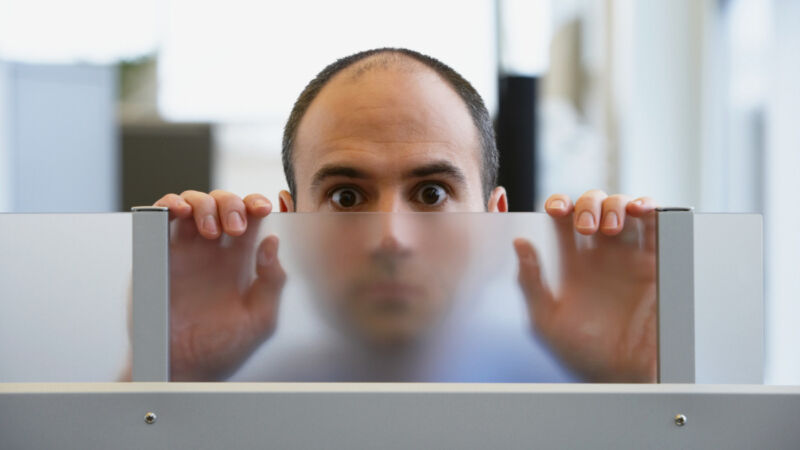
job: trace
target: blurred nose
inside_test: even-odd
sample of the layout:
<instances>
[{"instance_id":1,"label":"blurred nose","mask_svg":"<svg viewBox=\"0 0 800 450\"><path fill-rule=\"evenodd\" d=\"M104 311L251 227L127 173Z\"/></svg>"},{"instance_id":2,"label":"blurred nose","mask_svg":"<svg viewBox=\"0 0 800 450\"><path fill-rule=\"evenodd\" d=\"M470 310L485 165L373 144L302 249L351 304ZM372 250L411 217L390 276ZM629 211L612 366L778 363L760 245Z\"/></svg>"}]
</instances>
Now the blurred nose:
<instances>
[{"instance_id":1,"label":"blurred nose","mask_svg":"<svg viewBox=\"0 0 800 450\"><path fill-rule=\"evenodd\" d=\"M411 209L400 195L383 196L378 204L372 219L375 232L375 244L373 250L373 259L392 266L413 254L413 225L414 215Z\"/></svg>"}]
</instances>

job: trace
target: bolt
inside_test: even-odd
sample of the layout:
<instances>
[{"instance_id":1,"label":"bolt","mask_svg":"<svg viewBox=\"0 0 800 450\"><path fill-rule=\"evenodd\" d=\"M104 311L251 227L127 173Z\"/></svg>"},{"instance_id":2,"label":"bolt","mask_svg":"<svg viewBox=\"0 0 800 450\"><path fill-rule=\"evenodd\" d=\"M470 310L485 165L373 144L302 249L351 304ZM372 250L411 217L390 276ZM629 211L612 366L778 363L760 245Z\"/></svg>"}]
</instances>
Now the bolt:
<instances>
[{"instance_id":1,"label":"bolt","mask_svg":"<svg viewBox=\"0 0 800 450\"><path fill-rule=\"evenodd\" d=\"M685 425L687 421L687 417L683 414L678 414L674 416L674 421L675 425L681 427Z\"/></svg>"},{"instance_id":2,"label":"bolt","mask_svg":"<svg viewBox=\"0 0 800 450\"><path fill-rule=\"evenodd\" d=\"M144 417L145 424L146 423L150 425L155 423L157 419L157 415L153 412L147 412Z\"/></svg>"}]
</instances>

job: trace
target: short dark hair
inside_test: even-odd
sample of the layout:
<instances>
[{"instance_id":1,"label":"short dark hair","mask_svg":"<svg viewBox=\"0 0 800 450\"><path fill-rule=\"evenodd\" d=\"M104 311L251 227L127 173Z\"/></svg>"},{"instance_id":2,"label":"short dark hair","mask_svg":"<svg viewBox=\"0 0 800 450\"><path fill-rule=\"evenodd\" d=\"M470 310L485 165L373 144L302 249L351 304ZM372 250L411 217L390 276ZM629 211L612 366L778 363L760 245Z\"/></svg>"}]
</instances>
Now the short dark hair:
<instances>
[{"instance_id":1,"label":"short dark hair","mask_svg":"<svg viewBox=\"0 0 800 450\"><path fill-rule=\"evenodd\" d=\"M450 86L454 89L466 105L479 134L482 156L481 178L484 198L487 202L492 190L496 185L499 167L499 158L492 121L481 97L471 84L453 69L435 58L404 48L379 48L364 51L339 59L326 67L311 80L300 94L293 107L284 129L282 145L282 159L284 170L290 193L295 197L296 191L296 183L293 164L293 147L300 121L313 101L322 89L335 75L354 64L375 55L390 54L409 57L433 70Z\"/></svg>"}]
</instances>

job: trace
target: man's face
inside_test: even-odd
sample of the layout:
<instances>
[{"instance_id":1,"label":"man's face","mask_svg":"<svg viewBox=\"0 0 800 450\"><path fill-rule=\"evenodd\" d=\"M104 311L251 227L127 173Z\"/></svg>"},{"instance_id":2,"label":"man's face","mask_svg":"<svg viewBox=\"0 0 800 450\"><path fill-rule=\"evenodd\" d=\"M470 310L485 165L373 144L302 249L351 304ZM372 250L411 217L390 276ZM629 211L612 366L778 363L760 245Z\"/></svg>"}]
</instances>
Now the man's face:
<instances>
[{"instance_id":1,"label":"man's face","mask_svg":"<svg viewBox=\"0 0 800 450\"><path fill-rule=\"evenodd\" d=\"M352 67L335 76L321 91L302 118L294 144L295 199L286 192L281 192L281 210L301 212L470 212L506 209L503 188L495 188L487 205L484 201L481 177L481 149L478 133L464 102L434 71L411 61L407 66L373 69L354 77ZM314 283L326 309L347 329L367 341L383 344L408 341L423 333L446 311L463 271L469 239L453 226L455 220L434 220L402 215L367 217L345 215L316 228L314 264L317 268Z\"/></svg>"}]
</instances>

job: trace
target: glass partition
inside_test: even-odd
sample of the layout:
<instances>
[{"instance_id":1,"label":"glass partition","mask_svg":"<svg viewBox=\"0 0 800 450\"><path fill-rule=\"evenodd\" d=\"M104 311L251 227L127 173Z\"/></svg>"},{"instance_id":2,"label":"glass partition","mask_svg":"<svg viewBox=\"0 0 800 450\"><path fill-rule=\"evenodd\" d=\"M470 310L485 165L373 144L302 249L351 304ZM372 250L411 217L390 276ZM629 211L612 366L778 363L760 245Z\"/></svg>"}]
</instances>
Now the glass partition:
<instances>
[{"instance_id":1,"label":"glass partition","mask_svg":"<svg viewBox=\"0 0 800 450\"><path fill-rule=\"evenodd\" d=\"M131 214L0 214L0 382L114 381L118 379L126 363L129 352L127 317L131 270Z\"/></svg>"},{"instance_id":2,"label":"glass partition","mask_svg":"<svg viewBox=\"0 0 800 450\"><path fill-rule=\"evenodd\" d=\"M656 294L654 217L628 218L621 234L585 236L574 232L572 218L557 220L539 213L291 213L273 213L259 223L251 219L248 232L240 237L210 241L191 233L194 221L173 221L171 257L172 380L290 381L539 382L656 382Z\"/></svg>"}]
</instances>

